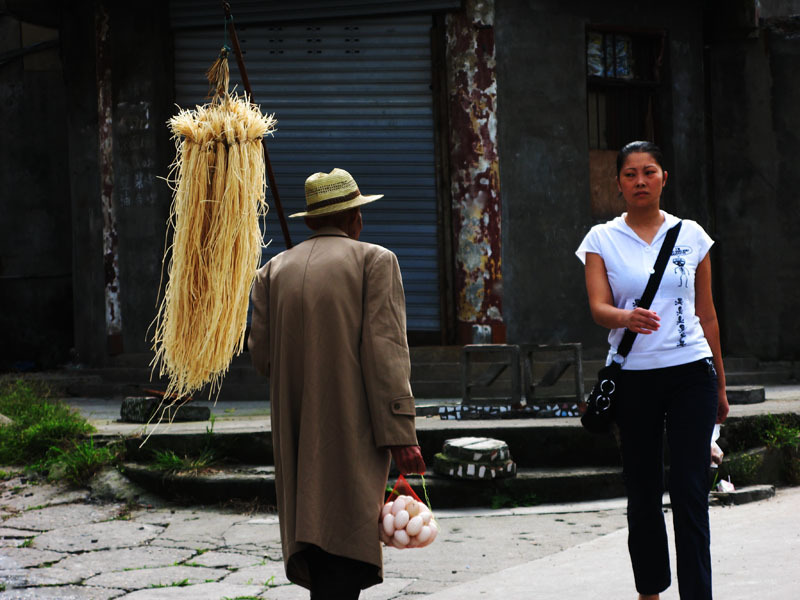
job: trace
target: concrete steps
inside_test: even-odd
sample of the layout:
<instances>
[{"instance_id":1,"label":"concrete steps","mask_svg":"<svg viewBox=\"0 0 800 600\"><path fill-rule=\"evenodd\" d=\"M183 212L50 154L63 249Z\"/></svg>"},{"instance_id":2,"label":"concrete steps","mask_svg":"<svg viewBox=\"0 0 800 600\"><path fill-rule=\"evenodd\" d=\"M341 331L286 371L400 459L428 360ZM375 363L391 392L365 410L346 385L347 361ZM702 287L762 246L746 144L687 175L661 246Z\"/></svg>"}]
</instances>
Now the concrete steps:
<instances>
[{"instance_id":1,"label":"concrete steps","mask_svg":"<svg viewBox=\"0 0 800 600\"><path fill-rule=\"evenodd\" d=\"M154 376L152 380L149 364L153 355L146 353L121 355L110 359L108 365L101 369L84 369L69 371L77 377L67 383L67 393L78 396L115 396L138 395L145 388L164 389L167 382ZM461 394L461 346L431 346L411 348L411 383L415 396L420 399L441 398L459 398ZM755 358L725 358L727 382L732 386L772 385L796 381L800 376L800 369L797 362L760 362ZM255 373L250 364L249 356L246 352L234 358L223 382L218 401L267 399L268 395L268 382ZM533 400L574 395L574 387L571 369L567 371L553 387L537 389ZM585 360L583 361L584 387L587 393L593 385L596 372L603 366L603 360ZM493 398L506 396L510 378L507 371L498 378L495 385L478 396ZM534 364L533 380L538 380L550 366L550 361L543 360ZM208 394L204 392L197 395L197 399L208 399Z\"/></svg>"},{"instance_id":2,"label":"concrete steps","mask_svg":"<svg viewBox=\"0 0 800 600\"><path fill-rule=\"evenodd\" d=\"M446 440L459 437L485 437L504 440L518 469L517 477L510 480L480 482L451 479L430 474L424 478L434 507L493 506L599 499L622 495L619 452L613 435L593 435L583 430L577 418L464 421L445 421L433 417L417 419L417 434L427 465L432 468L434 455L442 450ZM264 414L223 418L221 413L211 434L208 422L163 426L155 431L143 447L139 428L131 429L110 422L96 437L97 444L118 440L120 435L135 435L124 440L126 448L126 474L149 489L168 496L195 502L213 502L235 498L269 503L274 496L272 439ZM770 400L764 405L738 407L723 430L724 450L748 448L761 443L755 419L767 414L792 413L800 420L800 405L797 400ZM150 468L157 450L171 451L180 456L198 456L205 450L210 450L223 461L213 469L194 474L174 475ZM413 484L418 491L422 483L418 481Z\"/></svg>"},{"instance_id":3,"label":"concrete steps","mask_svg":"<svg viewBox=\"0 0 800 600\"><path fill-rule=\"evenodd\" d=\"M425 476L425 488L433 508L500 507L545 503L571 502L576 500L603 499L623 496L625 492L621 468L577 468L573 469L519 469L515 478L492 481L473 481L449 479L432 474ZM257 501L265 505L275 505L276 499L274 469L270 467L247 465L180 475L168 475L137 463L125 463L122 471L128 478L149 490L169 498L197 503L227 502L231 499ZM410 475L407 479L413 488L422 494L423 487L422 478ZM391 474L390 480L397 474Z\"/></svg>"}]
</instances>

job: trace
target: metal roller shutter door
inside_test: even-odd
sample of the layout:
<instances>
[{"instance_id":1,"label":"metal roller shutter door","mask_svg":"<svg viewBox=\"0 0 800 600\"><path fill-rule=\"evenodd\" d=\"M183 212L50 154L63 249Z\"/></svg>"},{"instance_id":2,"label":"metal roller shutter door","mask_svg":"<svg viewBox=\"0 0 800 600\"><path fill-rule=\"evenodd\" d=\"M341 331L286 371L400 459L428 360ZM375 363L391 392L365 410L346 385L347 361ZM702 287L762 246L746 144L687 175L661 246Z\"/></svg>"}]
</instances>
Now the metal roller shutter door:
<instances>
[{"instance_id":1,"label":"metal roller shutter door","mask_svg":"<svg viewBox=\"0 0 800 600\"><path fill-rule=\"evenodd\" d=\"M236 25L255 98L265 112L275 113L278 122L275 136L267 141L278 188L287 215L305 209L303 182L310 173L340 167L352 173L364 194L383 193L385 197L363 209L365 225L361 240L383 245L397 254L404 278L409 331L438 331L440 327L439 273L430 46L430 15L382 18L368 18L269 26ZM204 74L224 41L221 20L219 26L175 30L175 69L176 103L182 107L203 103L208 89ZM268 215L265 239L274 241L264 252L264 260L285 249L276 214ZM292 242L297 243L309 235L301 219L289 219ZM243 91L234 59L230 60L232 85Z\"/></svg>"}]
</instances>

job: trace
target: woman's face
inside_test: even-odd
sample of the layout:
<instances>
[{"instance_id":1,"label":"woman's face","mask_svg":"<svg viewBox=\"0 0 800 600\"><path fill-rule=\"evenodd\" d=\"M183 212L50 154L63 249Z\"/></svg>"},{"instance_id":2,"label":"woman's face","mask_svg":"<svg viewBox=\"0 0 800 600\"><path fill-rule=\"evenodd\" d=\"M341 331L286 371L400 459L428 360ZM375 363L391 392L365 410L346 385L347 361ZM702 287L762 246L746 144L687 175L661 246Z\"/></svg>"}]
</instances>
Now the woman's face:
<instances>
[{"instance_id":1,"label":"woman's face","mask_svg":"<svg viewBox=\"0 0 800 600\"><path fill-rule=\"evenodd\" d=\"M661 168L651 154L643 152L635 152L628 155L617 177L618 188L624 199L628 208L646 208L652 206L658 207L662 190L666 183L668 173Z\"/></svg>"}]
</instances>

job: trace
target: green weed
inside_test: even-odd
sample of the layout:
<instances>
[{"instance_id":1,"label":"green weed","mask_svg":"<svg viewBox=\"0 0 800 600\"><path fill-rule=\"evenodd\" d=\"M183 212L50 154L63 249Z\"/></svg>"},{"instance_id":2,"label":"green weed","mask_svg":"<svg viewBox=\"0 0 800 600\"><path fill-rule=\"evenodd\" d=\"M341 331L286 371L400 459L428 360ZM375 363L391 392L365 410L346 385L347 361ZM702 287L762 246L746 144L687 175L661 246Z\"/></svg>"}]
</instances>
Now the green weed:
<instances>
[{"instance_id":1,"label":"green weed","mask_svg":"<svg viewBox=\"0 0 800 600\"><path fill-rule=\"evenodd\" d=\"M800 428L791 425L784 420L780 419L774 415L770 414L765 416L765 422L761 432L761 439L768 448L784 449L797 447L800 442Z\"/></svg>"},{"instance_id":2,"label":"green weed","mask_svg":"<svg viewBox=\"0 0 800 600\"><path fill-rule=\"evenodd\" d=\"M534 506L540 504L541 502L534 493L530 493L520 496L513 496L501 493L498 493L491 497L491 509L512 508L526 506Z\"/></svg>"},{"instance_id":3,"label":"green weed","mask_svg":"<svg viewBox=\"0 0 800 600\"><path fill-rule=\"evenodd\" d=\"M65 450L57 447L53 448L49 451L45 461L49 468L48 478L52 480L63 480L74 486L85 486L91 478L104 467L117 461L118 455L116 448L107 446L96 447L92 438L87 441L74 443L72 447Z\"/></svg>"},{"instance_id":4,"label":"green weed","mask_svg":"<svg viewBox=\"0 0 800 600\"><path fill-rule=\"evenodd\" d=\"M213 465L217 459L215 454L212 450L206 449L197 457L180 456L171 450L162 451L157 449L154 453L154 459L153 468L169 473L183 473L192 472L196 473Z\"/></svg>"},{"instance_id":5,"label":"green weed","mask_svg":"<svg viewBox=\"0 0 800 600\"><path fill-rule=\"evenodd\" d=\"M172 474L179 473L196 473L210 467L218 461L218 457L213 447L213 431L216 418L213 414L210 417L210 425L206 426L203 446L198 456L191 457L187 456L182 457L171 450L155 450L153 453L154 458L153 463L153 468Z\"/></svg>"},{"instance_id":6,"label":"green weed","mask_svg":"<svg viewBox=\"0 0 800 600\"><path fill-rule=\"evenodd\" d=\"M0 384L0 413L10 418L14 423L0 428L0 464L19 465L33 465L37 470L41 470L43 461L52 448L66 449L81 437L95 430L81 415L59 400L52 398L49 389L44 385L21 379L1 379Z\"/></svg>"},{"instance_id":7,"label":"green weed","mask_svg":"<svg viewBox=\"0 0 800 600\"><path fill-rule=\"evenodd\" d=\"M156 588L177 587L185 587L190 585L188 577L185 579L167 584L152 584L149 588Z\"/></svg>"}]
</instances>

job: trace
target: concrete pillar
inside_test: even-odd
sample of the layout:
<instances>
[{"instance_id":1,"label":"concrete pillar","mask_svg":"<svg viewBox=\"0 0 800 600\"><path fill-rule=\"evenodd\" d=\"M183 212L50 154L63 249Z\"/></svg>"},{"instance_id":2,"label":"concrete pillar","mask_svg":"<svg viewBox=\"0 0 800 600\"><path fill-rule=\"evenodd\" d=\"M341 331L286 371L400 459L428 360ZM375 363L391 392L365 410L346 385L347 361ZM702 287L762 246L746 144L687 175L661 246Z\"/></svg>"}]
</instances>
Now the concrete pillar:
<instances>
[{"instance_id":1,"label":"concrete pillar","mask_svg":"<svg viewBox=\"0 0 800 600\"><path fill-rule=\"evenodd\" d=\"M467 0L464 12L450 13L447 18L447 85L450 133L450 173L454 237L457 343L471 342L473 324L483 324L492 326L492 342L505 342L505 328L502 312L501 226L501 205L497 140L497 90L495 74L494 0Z\"/></svg>"}]
</instances>

